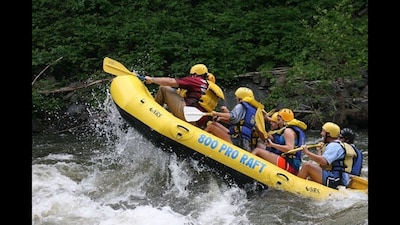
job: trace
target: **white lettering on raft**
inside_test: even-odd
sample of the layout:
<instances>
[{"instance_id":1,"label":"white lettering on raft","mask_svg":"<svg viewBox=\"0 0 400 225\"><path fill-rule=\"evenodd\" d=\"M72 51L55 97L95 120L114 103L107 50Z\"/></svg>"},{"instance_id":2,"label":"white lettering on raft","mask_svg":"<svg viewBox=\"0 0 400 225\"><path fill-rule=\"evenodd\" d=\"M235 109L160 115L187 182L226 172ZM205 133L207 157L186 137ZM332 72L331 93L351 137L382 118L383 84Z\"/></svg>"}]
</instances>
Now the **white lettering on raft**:
<instances>
[{"instance_id":1,"label":"white lettering on raft","mask_svg":"<svg viewBox=\"0 0 400 225\"><path fill-rule=\"evenodd\" d=\"M254 158L252 154L246 151L245 152L241 157L239 161L241 163L247 166L252 169L255 169L258 165L259 167L258 172L261 173L266 166L266 164ZM217 148L219 144L218 140L213 139L210 137L203 134L201 134L197 142L211 148L213 151ZM240 152L237 150L232 148L225 144L221 144L223 145L219 148L218 152L224 154L224 156L234 159L238 158Z\"/></svg>"}]
</instances>

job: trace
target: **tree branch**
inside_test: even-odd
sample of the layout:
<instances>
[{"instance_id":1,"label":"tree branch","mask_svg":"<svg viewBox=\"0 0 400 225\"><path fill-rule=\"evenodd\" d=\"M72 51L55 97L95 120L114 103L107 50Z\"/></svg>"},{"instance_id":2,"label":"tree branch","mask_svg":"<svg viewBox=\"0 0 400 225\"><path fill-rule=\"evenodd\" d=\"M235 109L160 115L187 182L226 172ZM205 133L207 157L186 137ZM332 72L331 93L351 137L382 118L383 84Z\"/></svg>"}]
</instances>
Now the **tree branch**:
<instances>
[{"instance_id":1,"label":"tree branch","mask_svg":"<svg viewBox=\"0 0 400 225\"><path fill-rule=\"evenodd\" d=\"M64 57L61 57L59 58L55 61L52 63L48 65L36 76L34 80L33 80L31 85L33 86L33 85L37 79L38 79L40 75L44 73L44 71L48 69L51 65L55 64L55 63L63 58Z\"/></svg>"},{"instance_id":2,"label":"tree branch","mask_svg":"<svg viewBox=\"0 0 400 225\"><path fill-rule=\"evenodd\" d=\"M58 89L53 90L49 90L39 91L39 93L44 94L58 93L63 92L67 92L76 90L88 87L95 84L107 81L109 81L114 78L106 78L108 79L97 80L87 84L76 87L65 87Z\"/></svg>"}]
</instances>

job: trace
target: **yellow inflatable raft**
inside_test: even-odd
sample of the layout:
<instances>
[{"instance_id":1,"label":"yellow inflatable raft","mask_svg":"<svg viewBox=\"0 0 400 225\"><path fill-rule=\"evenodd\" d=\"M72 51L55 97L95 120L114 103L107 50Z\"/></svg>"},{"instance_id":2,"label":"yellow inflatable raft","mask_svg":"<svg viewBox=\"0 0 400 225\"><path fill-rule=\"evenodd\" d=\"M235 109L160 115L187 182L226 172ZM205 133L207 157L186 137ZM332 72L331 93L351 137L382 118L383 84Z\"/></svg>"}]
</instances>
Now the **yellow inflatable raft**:
<instances>
[{"instance_id":1,"label":"yellow inflatable raft","mask_svg":"<svg viewBox=\"0 0 400 225\"><path fill-rule=\"evenodd\" d=\"M103 61L103 68L105 72L116 75L110 86L110 91L112 98L122 117L156 145L161 146L166 150L175 152L180 155L187 155L203 162L210 166L226 173L229 178L239 183L247 183L256 182L270 188L286 191L303 196L321 200L336 195L346 195L348 192L330 188L312 181L306 180L298 177L262 159L195 126L174 116L168 111L157 103L145 84L138 78L136 74L128 70L120 63L107 57ZM368 194L368 181L359 177L352 180L354 189L349 188L345 190L353 190Z\"/></svg>"}]
</instances>

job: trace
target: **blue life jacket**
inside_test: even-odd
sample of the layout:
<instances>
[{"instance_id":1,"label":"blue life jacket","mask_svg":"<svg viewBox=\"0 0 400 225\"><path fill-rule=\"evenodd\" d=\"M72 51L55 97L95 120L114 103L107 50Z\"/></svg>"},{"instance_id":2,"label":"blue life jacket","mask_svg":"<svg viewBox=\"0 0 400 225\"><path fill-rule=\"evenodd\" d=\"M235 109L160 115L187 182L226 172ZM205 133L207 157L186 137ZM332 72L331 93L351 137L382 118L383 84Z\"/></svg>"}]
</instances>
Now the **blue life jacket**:
<instances>
[{"instance_id":1,"label":"blue life jacket","mask_svg":"<svg viewBox=\"0 0 400 225\"><path fill-rule=\"evenodd\" d=\"M330 165L324 166L322 167L327 170L339 171L343 172L345 167L344 163L344 159L346 154L346 151L344 147L342 145L343 153L340 158L337 159L333 161ZM332 143L336 143L341 145L341 144L339 140L335 140L335 141L328 143L328 145Z\"/></svg>"},{"instance_id":2,"label":"blue life jacket","mask_svg":"<svg viewBox=\"0 0 400 225\"><path fill-rule=\"evenodd\" d=\"M302 157L302 151L298 151L296 152L291 154L287 154L285 155L287 162L293 166L296 170L300 169L301 162L302 160L301 155ZM295 140L295 147L299 147L304 144L305 144L306 140L306 135L304 131L300 128L296 126L288 126L284 129L290 128L293 129L296 133L297 134L297 138ZM274 143L281 144L279 145L283 145L285 144L285 140L283 134L283 130L280 135L274 136ZM276 154L281 155L283 152L277 149L273 148L268 148L266 149Z\"/></svg>"},{"instance_id":3,"label":"blue life jacket","mask_svg":"<svg viewBox=\"0 0 400 225\"><path fill-rule=\"evenodd\" d=\"M280 136L281 136L283 132L281 134L277 133L272 134L273 138L272 141L275 143L279 144L280 142ZM274 153L278 155L281 155L283 152L279 150L272 147L266 147L266 151L267 150Z\"/></svg>"},{"instance_id":4,"label":"blue life jacket","mask_svg":"<svg viewBox=\"0 0 400 225\"><path fill-rule=\"evenodd\" d=\"M332 162L332 170L335 170L345 172L353 175L360 176L362 167L363 156L361 150L358 149L354 144L350 144L342 142L336 142L339 143L344 150L344 152L343 156L339 159Z\"/></svg>"},{"instance_id":5,"label":"blue life jacket","mask_svg":"<svg viewBox=\"0 0 400 225\"><path fill-rule=\"evenodd\" d=\"M255 126L255 120L256 108L246 102L241 102L241 103L246 109L245 118L238 123L230 126L229 129L229 134L234 135L241 135L242 137L243 138L248 140L251 141L253 129Z\"/></svg>"},{"instance_id":6,"label":"blue life jacket","mask_svg":"<svg viewBox=\"0 0 400 225\"><path fill-rule=\"evenodd\" d=\"M353 160L352 168L350 172L350 174L358 176L362 175L361 174L363 158L362 151L355 146L354 144L349 144L352 146L356 153L357 154L355 158L354 156L352 162Z\"/></svg>"}]
</instances>

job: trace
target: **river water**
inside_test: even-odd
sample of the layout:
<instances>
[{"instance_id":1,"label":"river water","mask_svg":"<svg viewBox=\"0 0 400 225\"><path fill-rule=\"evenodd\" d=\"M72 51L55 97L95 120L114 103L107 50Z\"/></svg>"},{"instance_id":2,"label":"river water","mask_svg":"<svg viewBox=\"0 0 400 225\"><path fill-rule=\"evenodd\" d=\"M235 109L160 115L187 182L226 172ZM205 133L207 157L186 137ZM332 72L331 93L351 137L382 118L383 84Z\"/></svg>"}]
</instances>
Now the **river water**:
<instances>
[{"instance_id":1,"label":"river water","mask_svg":"<svg viewBox=\"0 0 400 225\"><path fill-rule=\"evenodd\" d=\"M238 187L229 185L220 177L194 160L178 158L174 153L166 152L155 146L132 127L127 126L121 118L109 98L103 105L108 117L93 122L96 132L84 135L78 134L33 135L32 140L32 224L39 225L130 225L134 224L147 225L247 225L270 224L368 224L368 196L353 194L344 199L333 199L321 201L306 198L282 191L271 189L254 192L248 192ZM367 131L359 130L355 143L362 149L364 157L362 176L368 178L368 140ZM307 136L307 143L315 143L319 138L319 131L308 131Z\"/></svg>"}]
</instances>

